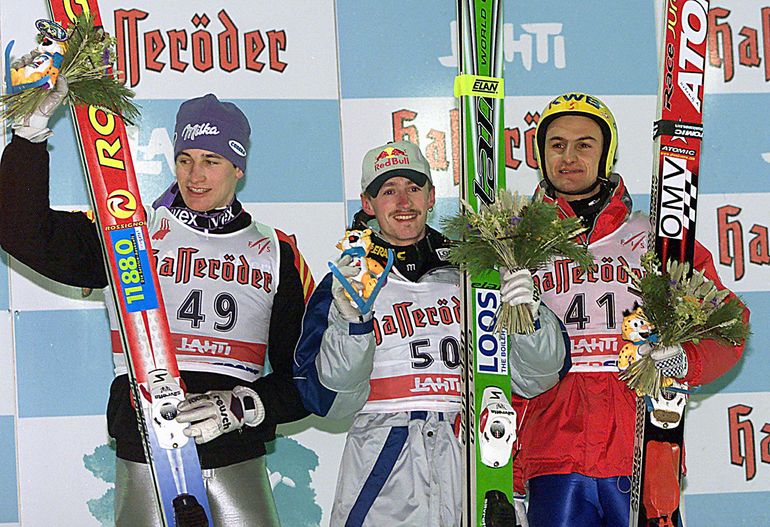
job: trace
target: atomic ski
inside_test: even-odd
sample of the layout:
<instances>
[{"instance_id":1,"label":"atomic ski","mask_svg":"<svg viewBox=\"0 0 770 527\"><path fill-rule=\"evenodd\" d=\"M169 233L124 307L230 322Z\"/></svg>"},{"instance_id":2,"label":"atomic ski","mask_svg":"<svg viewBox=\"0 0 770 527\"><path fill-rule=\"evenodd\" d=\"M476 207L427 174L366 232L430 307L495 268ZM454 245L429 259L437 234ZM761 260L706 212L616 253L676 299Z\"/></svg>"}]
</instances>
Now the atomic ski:
<instances>
[{"instance_id":1,"label":"atomic ski","mask_svg":"<svg viewBox=\"0 0 770 527\"><path fill-rule=\"evenodd\" d=\"M481 275L463 274L462 370L463 374L461 438L464 446L464 466L465 488L463 499L464 526L471 527L490 524L488 517L496 507L510 508L513 485L512 449L516 436L516 416L510 404L511 390L508 366L508 339L493 332L497 308L500 304L498 271L489 271ZM505 188L505 170L503 150L503 97L502 0L460 0L458 4L459 74L455 82L455 96L460 99L461 141L463 183L460 187L461 208L470 207L475 211L495 203L499 189Z\"/></svg>"},{"instance_id":2,"label":"atomic ski","mask_svg":"<svg viewBox=\"0 0 770 527\"><path fill-rule=\"evenodd\" d=\"M144 209L141 204L125 127L121 118L97 107L80 105L72 110L92 206L102 247L113 300L117 308L122 342L130 377L137 416L164 526L206 526L212 524L195 443L183 434L183 426L176 422L176 406L184 397L157 275L151 261L151 250ZM96 27L101 25L97 0L49 0L49 7L54 20L66 28L83 12L89 12Z\"/></svg>"},{"instance_id":3,"label":"atomic ski","mask_svg":"<svg viewBox=\"0 0 770 527\"><path fill-rule=\"evenodd\" d=\"M692 263L695 243L696 207L702 132L702 111L708 13L708 0L667 0L663 5L658 104L654 132L654 164L652 178L650 217L651 227L649 247L654 247L664 269L670 260ZM629 527L668 526L683 526L680 486L683 466L684 412L687 400L686 386L675 384L656 398L638 397Z\"/></svg>"}]
</instances>

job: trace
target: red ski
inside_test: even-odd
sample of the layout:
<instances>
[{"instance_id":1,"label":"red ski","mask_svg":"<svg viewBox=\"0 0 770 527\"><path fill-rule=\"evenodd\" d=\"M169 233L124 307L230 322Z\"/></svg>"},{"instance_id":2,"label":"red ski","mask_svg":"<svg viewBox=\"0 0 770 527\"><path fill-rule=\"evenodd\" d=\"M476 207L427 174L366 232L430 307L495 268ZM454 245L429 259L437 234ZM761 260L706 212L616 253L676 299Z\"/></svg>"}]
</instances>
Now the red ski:
<instances>
[{"instance_id":1,"label":"red ski","mask_svg":"<svg viewBox=\"0 0 770 527\"><path fill-rule=\"evenodd\" d=\"M205 526L212 523L195 443L183 434L183 426L176 422L176 406L184 397L158 279L152 261L145 211L141 203L125 127L121 118L95 106L78 106L72 110L91 201L102 246L112 294L120 319L120 332L129 372L138 420L162 518L166 526ZM96 26L102 25L97 0L48 0L53 19L66 28L83 12L89 12Z\"/></svg>"},{"instance_id":2,"label":"red ski","mask_svg":"<svg viewBox=\"0 0 770 527\"><path fill-rule=\"evenodd\" d=\"M654 248L664 271L669 260L692 263L694 253L697 195L702 133L703 88L708 16L708 0L667 0L664 4L663 25L659 63L661 67L657 116L654 128L655 149L650 208L651 227L649 246ZM637 399L637 410L629 527L667 526L676 527L683 525L680 503L684 433L684 412L687 400L686 387L675 385L673 389L665 389L659 398L641 397Z\"/></svg>"}]
</instances>

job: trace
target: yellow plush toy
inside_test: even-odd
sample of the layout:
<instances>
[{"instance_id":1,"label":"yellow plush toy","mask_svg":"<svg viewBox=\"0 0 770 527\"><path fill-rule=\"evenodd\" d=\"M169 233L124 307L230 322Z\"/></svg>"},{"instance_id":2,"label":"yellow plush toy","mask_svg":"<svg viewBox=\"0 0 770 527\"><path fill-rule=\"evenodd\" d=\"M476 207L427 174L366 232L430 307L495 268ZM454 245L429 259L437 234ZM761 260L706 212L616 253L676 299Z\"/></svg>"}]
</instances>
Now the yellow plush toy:
<instances>
[{"instance_id":1,"label":"yellow plush toy","mask_svg":"<svg viewBox=\"0 0 770 527\"><path fill-rule=\"evenodd\" d=\"M361 298L368 299L377 284L377 278L383 271L383 267L374 259L367 257L373 244L371 240L372 229L367 229L363 230L350 230L346 231L345 236L336 246L340 250L352 256L351 266L359 268L359 273L353 279L359 282L364 286L361 292Z\"/></svg>"},{"instance_id":2,"label":"yellow plush toy","mask_svg":"<svg viewBox=\"0 0 770 527\"><path fill-rule=\"evenodd\" d=\"M16 86L33 85L37 86L39 81L47 77L45 84L50 88L55 85L59 72L66 44L44 36L42 40L32 53L33 57L31 63L15 69L10 68L11 80L11 85Z\"/></svg>"},{"instance_id":3,"label":"yellow plush toy","mask_svg":"<svg viewBox=\"0 0 770 527\"><path fill-rule=\"evenodd\" d=\"M638 350L639 346L646 342L652 333L654 326L648 322L644 314L642 307L635 303L633 310L626 310L623 312L624 318L622 324L622 339L630 342L625 344L619 353L618 364L619 369L623 370L627 369L629 365L638 359Z\"/></svg>"}]
</instances>

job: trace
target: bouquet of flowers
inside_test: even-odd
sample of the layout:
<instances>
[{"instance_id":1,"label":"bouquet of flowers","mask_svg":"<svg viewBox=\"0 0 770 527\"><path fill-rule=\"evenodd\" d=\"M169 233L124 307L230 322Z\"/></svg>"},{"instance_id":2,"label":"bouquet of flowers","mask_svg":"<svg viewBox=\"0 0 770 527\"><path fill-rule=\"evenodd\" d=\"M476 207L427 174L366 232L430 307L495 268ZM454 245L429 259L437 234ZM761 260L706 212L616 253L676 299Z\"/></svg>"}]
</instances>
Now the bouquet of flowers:
<instances>
[{"instance_id":1,"label":"bouquet of flowers","mask_svg":"<svg viewBox=\"0 0 770 527\"><path fill-rule=\"evenodd\" d=\"M139 114L138 107L131 101L135 93L118 80L118 72L113 70L116 40L101 28L95 28L90 14L84 13L78 17L66 31L67 35L64 45L65 49L58 74L64 76L68 83L68 92L65 102L74 105L84 104L100 107L120 116L130 125ZM10 120L15 120L32 114L50 92L45 86L38 86L14 93L8 93L0 97L0 103L5 106L4 117Z\"/></svg>"},{"instance_id":2,"label":"bouquet of flowers","mask_svg":"<svg viewBox=\"0 0 770 527\"><path fill-rule=\"evenodd\" d=\"M525 268L533 270L541 267L558 255L571 259L585 270L593 264L593 258L585 246L574 242L573 238L585 230L577 217L559 218L557 207L542 200L542 194L538 194L533 200L501 189L496 202L476 213L466 202L462 212L443 221L443 228L447 235L457 240L450 250L450 261L473 275L496 268L505 267L510 269ZM498 309L495 332L533 333L535 327L530 313L524 305L511 306L503 301Z\"/></svg>"},{"instance_id":3,"label":"bouquet of flowers","mask_svg":"<svg viewBox=\"0 0 770 527\"><path fill-rule=\"evenodd\" d=\"M641 277L629 272L634 286L642 298L644 316L654 328L652 342L654 346L665 346L680 345L686 342L698 343L702 339L715 339L735 345L749 336L749 328L742 318L743 307L740 301L734 297L727 299L729 292L725 290L718 290L713 282L705 277L702 271L694 270L690 276L690 264L670 259L666 273L661 273L660 262L654 252L649 251L642 258L642 266L646 272ZM646 354L632 363L620 376L633 389L640 395L659 396L662 387L672 382L664 378L655 366L650 354Z\"/></svg>"}]
</instances>

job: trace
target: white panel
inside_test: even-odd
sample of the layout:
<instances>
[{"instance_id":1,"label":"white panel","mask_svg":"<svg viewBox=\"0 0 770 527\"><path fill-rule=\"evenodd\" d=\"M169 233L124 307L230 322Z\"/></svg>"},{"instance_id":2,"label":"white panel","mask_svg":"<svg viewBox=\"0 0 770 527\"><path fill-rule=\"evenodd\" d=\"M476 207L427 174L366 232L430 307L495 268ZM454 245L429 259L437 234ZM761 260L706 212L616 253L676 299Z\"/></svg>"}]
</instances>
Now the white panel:
<instances>
[{"instance_id":1,"label":"white panel","mask_svg":"<svg viewBox=\"0 0 770 527\"><path fill-rule=\"evenodd\" d=\"M107 438L105 417L67 417L63 418L38 418L22 419L18 420L19 482L21 499L20 508L20 524L32 526L54 525L69 526L93 526L98 527L102 525L89 511L87 501L101 498L114 483L100 479L87 469L84 457L93 453L96 448L106 443ZM114 458L110 457L99 462L114 464Z\"/></svg>"},{"instance_id":2,"label":"white panel","mask_svg":"<svg viewBox=\"0 0 770 527\"><path fill-rule=\"evenodd\" d=\"M719 275L725 286L736 292L770 291L770 260L768 260L768 232L770 228L770 215L767 210L770 199L770 193L743 193L741 194L703 194L698 197L698 221L696 229L698 238L711 252Z\"/></svg>"},{"instance_id":3,"label":"white panel","mask_svg":"<svg viewBox=\"0 0 770 527\"><path fill-rule=\"evenodd\" d=\"M710 51L719 57L719 68L712 65L708 55L706 62L705 86L708 93L770 93L770 86L765 77L770 57L769 36L763 24L762 17L763 10L768 8L767 0L749 0L731 1L723 0L719 2L712 2L710 7L715 25L708 29L716 34L717 49ZM732 76L728 71L727 65L732 65ZM752 50L749 57L746 50ZM716 8L722 9L717 13Z\"/></svg>"},{"instance_id":4,"label":"white panel","mask_svg":"<svg viewBox=\"0 0 770 527\"><path fill-rule=\"evenodd\" d=\"M99 4L104 26L113 36L117 36L113 12L119 9L129 11L123 23L123 42L129 53L137 57L138 67L133 73L128 66L128 75L139 73L140 83L135 87L138 98L185 99L214 91L221 98L316 99L337 99L338 93L334 5L331 0L313 1L311 10L307 2L295 0L276 2L265 0L214 3L203 0L132 1L128 4L113 0L101 0ZM44 2L3 2L3 40L17 39L12 56L19 57L34 47L35 19L48 18ZM221 12L237 30L238 62L233 71L224 71L219 62L219 35L226 30L219 16ZM192 52L195 31L210 35L213 54L213 66L205 72L194 67ZM266 64L260 72L246 68L244 36L258 30L265 48L257 60ZM182 31L186 39L186 47L179 49L179 59L187 65L183 72L172 69L170 50L174 48L167 33L171 31ZM270 31L285 32L285 48L272 54L273 58L286 64L282 72L271 67ZM159 37L157 44L161 49L154 60L163 66L160 72L147 68L149 53L145 46L146 38ZM252 88L244 93L244 85Z\"/></svg>"},{"instance_id":5,"label":"white panel","mask_svg":"<svg viewBox=\"0 0 770 527\"><path fill-rule=\"evenodd\" d=\"M244 207L259 221L281 230L288 234L296 235L299 249L311 269L315 281L319 282L329 270L326 262L338 256L339 251L334 246L344 234L346 218L344 204L340 203L244 203Z\"/></svg>"},{"instance_id":6,"label":"white panel","mask_svg":"<svg viewBox=\"0 0 770 527\"><path fill-rule=\"evenodd\" d=\"M458 195L458 187L453 184L452 148L450 118L450 112L454 107L454 98L412 98L408 99L355 99L341 101L343 158L345 181L345 196L347 200L358 199L361 191L360 186L362 160L368 150L394 140L393 122L398 121L398 128L403 128L412 142L418 141L422 151L430 161L432 176L438 198ZM430 158L433 151L438 155L439 163ZM444 142L436 140L437 134L443 134ZM401 140L407 138L401 133L395 140Z\"/></svg>"},{"instance_id":7,"label":"white panel","mask_svg":"<svg viewBox=\"0 0 770 527\"><path fill-rule=\"evenodd\" d=\"M455 98L411 98L407 99L361 99L343 100L341 104L343 144L343 162L345 178L345 195L348 200L358 198L360 191L361 163L366 151L388 141L404 139L404 132L412 142L416 136L423 152L431 163L432 174L439 198L459 196L459 191L454 182L456 170L453 161L459 154L453 145L457 142L456 131L452 129L451 112L455 107ZM655 96L604 96L597 94L614 111L619 131L620 143L615 170L623 175L629 192L633 194L649 194L652 160L651 124L655 115ZM523 161L534 156L532 144L525 140L525 133L537 125L531 116L542 111L553 96L507 97L505 101L505 127L510 130L518 129L519 139L517 144L511 139L511 162L519 161L517 168L507 170L508 187L527 194L533 191L539 180L539 173ZM649 202L634 204L637 209L648 210ZM650 133L639 133L640 129Z\"/></svg>"},{"instance_id":8,"label":"white panel","mask_svg":"<svg viewBox=\"0 0 770 527\"><path fill-rule=\"evenodd\" d=\"M88 297L83 297L83 289L64 285L44 277L14 259L9 258L11 293L11 304L15 310L25 311L71 309L104 309L103 291L94 289Z\"/></svg>"},{"instance_id":9,"label":"white panel","mask_svg":"<svg viewBox=\"0 0 770 527\"><path fill-rule=\"evenodd\" d=\"M761 430L770 420L770 394L766 393L731 393L706 396L693 396L687 416L685 437L688 474L686 478L686 494L770 491L770 461L765 453L763 462L760 443L767 443L769 435ZM733 437L736 441L731 441L731 427L728 409L739 406L750 412L744 416L735 416L732 421ZM736 458L737 464L731 463L731 449L741 454ZM753 448L753 456L746 456L747 446ZM741 428L752 433L737 433ZM754 472L747 468L753 464ZM742 462L741 457L749 460Z\"/></svg>"},{"instance_id":10,"label":"white panel","mask_svg":"<svg viewBox=\"0 0 770 527\"><path fill-rule=\"evenodd\" d=\"M14 346L12 322L12 311L0 311L0 415L14 415L16 412L16 393L14 353Z\"/></svg>"}]
</instances>

